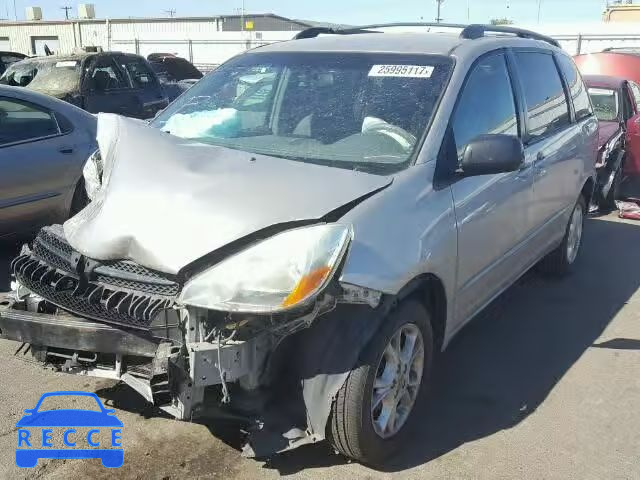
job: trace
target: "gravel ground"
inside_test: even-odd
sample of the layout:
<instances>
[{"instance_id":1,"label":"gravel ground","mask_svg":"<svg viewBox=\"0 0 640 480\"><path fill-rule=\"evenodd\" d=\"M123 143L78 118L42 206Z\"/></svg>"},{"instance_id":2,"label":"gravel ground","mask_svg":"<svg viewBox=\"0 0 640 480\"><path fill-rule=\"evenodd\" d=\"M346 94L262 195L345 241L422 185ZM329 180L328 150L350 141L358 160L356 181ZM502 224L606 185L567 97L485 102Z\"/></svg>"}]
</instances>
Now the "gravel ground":
<instances>
[{"instance_id":1,"label":"gravel ground","mask_svg":"<svg viewBox=\"0 0 640 480\"><path fill-rule=\"evenodd\" d=\"M429 479L503 479L512 478L551 479L640 479L640 248L640 225L610 217L588 220L584 245L576 273L567 279L552 282L531 272L497 300L464 330L441 358L428 417L423 419L412 444L382 473L344 460L324 444L302 448L263 462L241 458L238 449L239 437L231 428L218 424L183 423L159 416L127 388L105 381L47 372L21 356L12 356L18 344L0 340L0 478L140 478L163 479L184 478L269 479L284 476L303 479L367 479L390 478ZM16 469L13 457L17 439L15 424L24 409L32 407L43 392L63 389L93 391L116 409L116 414L124 423L125 466L118 470L105 470L98 460L41 461L33 471ZM12 248L0 249L0 271L6 271ZM8 278L0 276L0 291L8 289Z\"/></svg>"}]
</instances>

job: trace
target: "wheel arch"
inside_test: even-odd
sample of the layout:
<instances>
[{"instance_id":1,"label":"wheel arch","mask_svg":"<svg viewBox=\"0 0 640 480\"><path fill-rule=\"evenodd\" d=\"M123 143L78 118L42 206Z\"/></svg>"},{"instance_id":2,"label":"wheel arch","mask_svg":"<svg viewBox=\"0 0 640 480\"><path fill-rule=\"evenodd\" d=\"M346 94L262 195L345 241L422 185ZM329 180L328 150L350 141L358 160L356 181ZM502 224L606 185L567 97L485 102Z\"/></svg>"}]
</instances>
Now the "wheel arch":
<instances>
[{"instance_id":1,"label":"wheel arch","mask_svg":"<svg viewBox=\"0 0 640 480\"><path fill-rule=\"evenodd\" d=\"M431 315L431 324L433 331L436 351L442 350L445 338L447 319L447 298L444 284L439 277L431 273L425 273L414 278L405 285L397 294L397 301L401 301L409 297L414 298L422 303Z\"/></svg>"},{"instance_id":2,"label":"wheel arch","mask_svg":"<svg viewBox=\"0 0 640 480\"><path fill-rule=\"evenodd\" d=\"M589 206L593 196L595 187L595 181L593 177L588 177L583 186L581 190L581 194L585 199L587 207Z\"/></svg>"}]
</instances>

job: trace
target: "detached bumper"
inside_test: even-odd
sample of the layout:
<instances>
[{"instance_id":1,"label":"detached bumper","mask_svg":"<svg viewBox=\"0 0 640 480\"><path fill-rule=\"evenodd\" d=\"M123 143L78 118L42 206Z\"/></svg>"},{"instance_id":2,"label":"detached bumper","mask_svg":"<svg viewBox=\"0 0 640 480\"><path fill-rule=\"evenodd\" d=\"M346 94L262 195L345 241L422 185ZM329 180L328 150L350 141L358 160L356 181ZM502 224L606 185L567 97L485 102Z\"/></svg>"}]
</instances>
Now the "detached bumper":
<instances>
[{"instance_id":1,"label":"detached bumper","mask_svg":"<svg viewBox=\"0 0 640 480\"><path fill-rule=\"evenodd\" d=\"M159 343L158 339L139 331L131 331L69 315L58 315L35 313L28 311L13 309L10 302L7 306L0 303L0 338L8 339L38 345L62 348L71 350L150 357L154 357Z\"/></svg>"}]
</instances>

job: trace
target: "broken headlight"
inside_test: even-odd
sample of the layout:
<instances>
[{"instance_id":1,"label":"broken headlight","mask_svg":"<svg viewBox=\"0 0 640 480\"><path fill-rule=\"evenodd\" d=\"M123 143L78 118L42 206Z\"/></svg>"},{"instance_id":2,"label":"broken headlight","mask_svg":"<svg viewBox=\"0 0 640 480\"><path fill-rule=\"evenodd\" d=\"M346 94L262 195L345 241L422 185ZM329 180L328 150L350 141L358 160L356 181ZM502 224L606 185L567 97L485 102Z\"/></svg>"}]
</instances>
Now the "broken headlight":
<instances>
[{"instance_id":1,"label":"broken headlight","mask_svg":"<svg viewBox=\"0 0 640 480\"><path fill-rule=\"evenodd\" d=\"M302 304L318 294L328 283L342 259L352 235L350 226L335 224L320 224L286 231L253 245L195 276L185 286L179 300L185 304L215 310L266 313L286 310Z\"/></svg>"},{"instance_id":2,"label":"broken headlight","mask_svg":"<svg viewBox=\"0 0 640 480\"><path fill-rule=\"evenodd\" d=\"M89 200L93 201L98 192L102 186L103 164L100 152L100 150L96 150L88 159L83 169L83 175L86 193Z\"/></svg>"}]
</instances>

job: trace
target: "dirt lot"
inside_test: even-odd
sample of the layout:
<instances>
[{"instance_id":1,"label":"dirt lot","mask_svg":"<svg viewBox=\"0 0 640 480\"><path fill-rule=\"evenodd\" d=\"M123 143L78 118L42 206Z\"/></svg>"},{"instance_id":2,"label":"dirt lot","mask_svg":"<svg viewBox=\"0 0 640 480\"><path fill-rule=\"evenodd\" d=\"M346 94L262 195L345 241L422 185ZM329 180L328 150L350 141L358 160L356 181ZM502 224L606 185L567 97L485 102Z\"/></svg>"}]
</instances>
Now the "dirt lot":
<instances>
[{"instance_id":1,"label":"dirt lot","mask_svg":"<svg viewBox=\"0 0 640 480\"><path fill-rule=\"evenodd\" d=\"M274 458L265 463L241 458L237 450L239 437L225 425L185 423L159 417L126 387L114 386L113 382L75 377L45 371L21 357L12 356L18 344L0 340L0 477L5 478L205 478L246 479L288 477L308 479L447 478L481 479L510 478L553 479L640 479L640 224L626 223L611 217L588 220L584 248L576 273L563 281L548 281L531 272L501 297L457 337L442 358L429 416L423 420L411 446L382 473L346 461L324 445L309 446ZM94 391L115 409L124 426L125 464L120 470L104 470L98 460L42 461L31 471L16 469L13 458L17 440L15 424L25 408L31 408L43 392L62 389ZM6 272L10 247L0 251L0 272ZM8 289L8 278L0 275L0 290Z\"/></svg>"}]
</instances>

